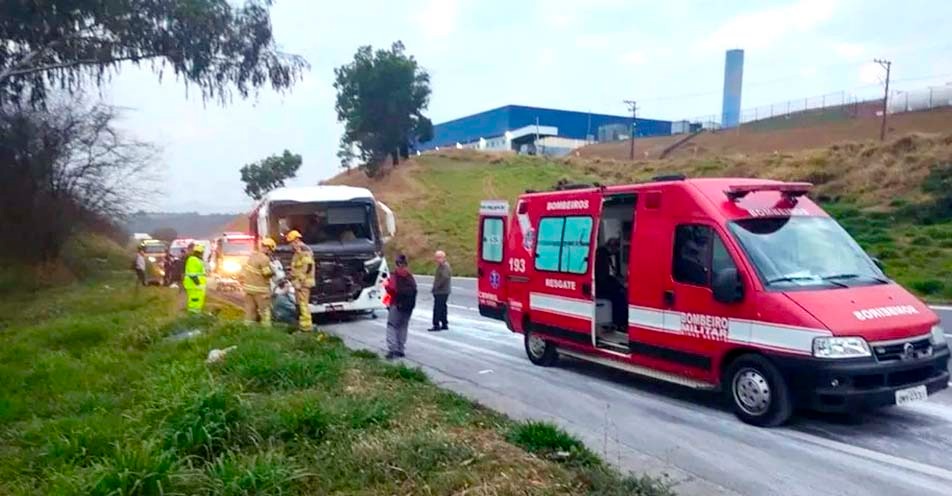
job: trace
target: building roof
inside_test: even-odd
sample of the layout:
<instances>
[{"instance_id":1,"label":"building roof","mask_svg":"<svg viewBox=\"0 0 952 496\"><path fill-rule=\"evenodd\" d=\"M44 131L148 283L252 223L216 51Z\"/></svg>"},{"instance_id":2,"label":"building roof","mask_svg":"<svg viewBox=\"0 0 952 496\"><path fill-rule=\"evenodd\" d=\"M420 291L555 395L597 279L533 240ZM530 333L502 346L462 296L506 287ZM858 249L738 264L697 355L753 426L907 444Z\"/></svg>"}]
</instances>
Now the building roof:
<instances>
[{"instance_id":1,"label":"building roof","mask_svg":"<svg viewBox=\"0 0 952 496\"><path fill-rule=\"evenodd\" d=\"M487 139L502 136L508 131L536 125L556 128L560 137L583 139L597 135L599 127L609 124L620 124L631 126L632 116L615 115L516 105L507 105L434 125L434 138L429 142L422 144L421 148L426 149L438 146L451 146L457 143L471 143L483 138ZM671 121L637 118L635 128L637 135L644 136L671 134Z\"/></svg>"}]
</instances>

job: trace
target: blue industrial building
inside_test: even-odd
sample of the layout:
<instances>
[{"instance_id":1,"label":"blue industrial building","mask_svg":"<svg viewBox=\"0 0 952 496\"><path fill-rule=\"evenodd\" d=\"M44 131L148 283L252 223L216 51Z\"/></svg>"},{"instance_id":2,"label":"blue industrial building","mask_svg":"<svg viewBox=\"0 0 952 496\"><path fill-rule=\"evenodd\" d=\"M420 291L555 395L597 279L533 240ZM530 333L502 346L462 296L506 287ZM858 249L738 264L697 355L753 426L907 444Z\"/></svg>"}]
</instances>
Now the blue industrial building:
<instances>
[{"instance_id":1,"label":"blue industrial building","mask_svg":"<svg viewBox=\"0 0 952 496\"><path fill-rule=\"evenodd\" d=\"M633 117L510 105L434 125L434 139L418 146L421 151L442 147L460 147L493 150L524 150L527 146L533 149L537 146L543 147L547 154L564 154L569 150L593 141L608 129L622 129L624 134L612 139L627 138L630 134ZM672 121L637 118L635 128L635 135L639 137L672 134Z\"/></svg>"},{"instance_id":2,"label":"blue industrial building","mask_svg":"<svg viewBox=\"0 0 952 496\"><path fill-rule=\"evenodd\" d=\"M723 128L732 128L738 126L740 122L740 115L744 57L744 51L740 49L735 49L726 51L725 62L724 85L722 107L722 118L721 123Z\"/></svg>"}]
</instances>

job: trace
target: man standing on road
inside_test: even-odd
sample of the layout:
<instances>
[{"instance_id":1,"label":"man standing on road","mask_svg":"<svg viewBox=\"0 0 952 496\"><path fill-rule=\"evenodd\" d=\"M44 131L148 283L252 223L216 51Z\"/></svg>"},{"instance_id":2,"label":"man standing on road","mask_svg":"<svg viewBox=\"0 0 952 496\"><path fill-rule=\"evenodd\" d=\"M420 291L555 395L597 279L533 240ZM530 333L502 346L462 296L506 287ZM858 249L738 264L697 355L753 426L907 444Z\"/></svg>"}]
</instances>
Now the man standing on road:
<instances>
[{"instance_id":1,"label":"man standing on road","mask_svg":"<svg viewBox=\"0 0 952 496\"><path fill-rule=\"evenodd\" d=\"M447 304L451 289L452 272L444 251L440 250L435 252L435 260L437 265L431 290L434 300L432 327L427 331L434 332L448 330L448 311Z\"/></svg>"},{"instance_id":2,"label":"man standing on road","mask_svg":"<svg viewBox=\"0 0 952 496\"><path fill-rule=\"evenodd\" d=\"M249 256L242 269L241 276L244 292L244 301L245 323L253 323L258 320L263 326L267 327L271 326L271 293L270 280L273 273L271 265L271 257L276 246L275 240L269 238L263 238L260 243L260 249L255 251Z\"/></svg>"},{"instance_id":3,"label":"man standing on road","mask_svg":"<svg viewBox=\"0 0 952 496\"><path fill-rule=\"evenodd\" d=\"M192 246L192 250L187 259L184 268L183 287L187 297L186 310L190 313L201 313L205 303L206 279L204 264L202 260L202 254L205 248L200 244Z\"/></svg>"},{"instance_id":4,"label":"man standing on road","mask_svg":"<svg viewBox=\"0 0 952 496\"><path fill-rule=\"evenodd\" d=\"M295 291L299 312L299 329L304 332L311 332L313 328L312 317L309 309L310 291L315 285L315 264L312 251L303 241L301 233L295 229L286 234L286 239L291 243L294 253L291 263L291 281Z\"/></svg>"},{"instance_id":5,"label":"man standing on road","mask_svg":"<svg viewBox=\"0 0 952 496\"><path fill-rule=\"evenodd\" d=\"M395 262L396 269L391 275L386 287L386 291L391 298L387 326L387 340L388 352L385 358L390 359L404 357L405 345L407 338L409 322L416 302L417 288L415 280L408 267L407 257L403 255L398 255Z\"/></svg>"},{"instance_id":6,"label":"man standing on road","mask_svg":"<svg viewBox=\"0 0 952 496\"><path fill-rule=\"evenodd\" d=\"M137 252L134 263L134 269L136 273L139 285L146 286L145 274L146 268L146 260L144 247L138 246Z\"/></svg>"}]
</instances>

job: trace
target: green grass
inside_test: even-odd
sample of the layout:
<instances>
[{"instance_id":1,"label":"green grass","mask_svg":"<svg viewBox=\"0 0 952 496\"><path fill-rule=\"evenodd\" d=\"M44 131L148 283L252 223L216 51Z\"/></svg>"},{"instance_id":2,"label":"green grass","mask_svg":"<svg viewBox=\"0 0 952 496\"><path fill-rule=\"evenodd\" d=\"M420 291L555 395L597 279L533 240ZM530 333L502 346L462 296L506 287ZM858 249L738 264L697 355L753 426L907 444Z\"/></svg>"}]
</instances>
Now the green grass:
<instances>
[{"instance_id":1,"label":"green grass","mask_svg":"<svg viewBox=\"0 0 952 496\"><path fill-rule=\"evenodd\" d=\"M420 161L422 167L414 171L414 178L427 193L425 197L418 199L419 204L395 206L399 219L417 224L433 245L411 258L411 266L416 272L430 273L433 267L429 257L432 249L441 249L450 254L455 275L475 276L474 250L477 234L477 214L479 202L485 199L504 199L513 204L516 198L528 189L548 189L561 179L582 180L587 176L566 164L539 161L529 157L508 157L495 163L477 162L465 157L424 157ZM415 247L405 247L411 253Z\"/></svg>"},{"instance_id":2,"label":"green grass","mask_svg":"<svg viewBox=\"0 0 952 496\"><path fill-rule=\"evenodd\" d=\"M923 224L898 213L867 212L848 204L825 204L824 208L841 223L844 227L870 255L878 258L883 264L887 275L899 283L929 300L946 301L952 300L952 242L952 221L947 220L929 224Z\"/></svg>"},{"instance_id":3,"label":"green grass","mask_svg":"<svg viewBox=\"0 0 952 496\"><path fill-rule=\"evenodd\" d=\"M670 494L660 481L621 477L564 432L546 436L544 425L506 441L523 426L431 384L420 369L385 363L373 353L347 350L338 339L322 334L303 336L241 324L233 308L212 308L219 317L175 318L175 292L160 288L136 289L128 274L102 275L93 281L26 294L14 294L0 301L4 327L0 344L0 494L88 494L105 495L216 494L457 494L473 488L479 494ZM204 363L210 349L236 346L220 364ZM190 329L202 332L189 340L171 340L167 337ZM561 457L550 451L568 446L573 456Z\"/></svg>"}]
</instances>

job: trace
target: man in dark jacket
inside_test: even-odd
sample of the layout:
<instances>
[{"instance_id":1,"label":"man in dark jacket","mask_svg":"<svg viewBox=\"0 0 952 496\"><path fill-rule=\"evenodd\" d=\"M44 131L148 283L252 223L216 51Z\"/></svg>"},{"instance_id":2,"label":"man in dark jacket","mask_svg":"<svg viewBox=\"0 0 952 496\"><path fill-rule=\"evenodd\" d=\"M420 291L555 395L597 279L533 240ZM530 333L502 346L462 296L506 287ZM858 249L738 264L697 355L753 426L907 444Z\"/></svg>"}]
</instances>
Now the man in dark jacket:
<instances>
[{"instance_id":1,"label":"man in dark jacket","mask_svg":"<svg viewBox=\"0 0 952 496\"><path fill-rule=\"evenodd\" d=\"M447 302L451 291L451 285L452 273L451 268L446 259L446 255L444 251L440 250L435 253L435 259L437 266L432 287L432 292L434 300L432 328L428 329L431 332L437 332L449 329L447 320L448 316Z\"/></svg>"},{"instance_id":2,"label":"man in dark jacket","mask_svg":"<svg viewBox=\"0 0 952 496\"><path fill-rule=\"evenodd\" d=\"M396 268L391 275L386 287L386 291L390 297L390 302L387 326L387 340L388 352L385 358L390 359L404 357L405 345L407 338L409 322L416 302L417 288L415 280L408 267L407 257L403 255L398 255L395 262Z\"/></svg>"}]
</instances>

